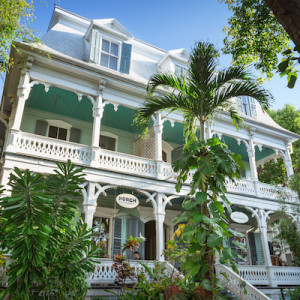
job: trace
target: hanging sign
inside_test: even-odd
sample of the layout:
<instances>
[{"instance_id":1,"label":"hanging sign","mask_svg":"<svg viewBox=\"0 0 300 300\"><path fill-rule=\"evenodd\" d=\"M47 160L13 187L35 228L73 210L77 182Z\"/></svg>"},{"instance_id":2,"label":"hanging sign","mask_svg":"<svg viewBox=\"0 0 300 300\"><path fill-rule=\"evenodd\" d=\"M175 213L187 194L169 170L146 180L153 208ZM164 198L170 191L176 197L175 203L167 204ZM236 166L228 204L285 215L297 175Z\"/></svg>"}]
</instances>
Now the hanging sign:
<instances>
[{"instance_id":1,"label":"hanging sign","mask_svg":"<svg viewBox=\"0 0 300 300\"><path fill-rule=\"evenodd\" d=\"M116 200L119 205L125 208L134 208L138 206L139 205L139 201L138 198L131 194L129 194L123 193L125 194L121 194L116 197Z\"/></svg>"},{"instance_id":2,"label":"hanging sign","mask_svg":"<svg viewBox=\"0 0 300 300\"><path fill-rule=\"evenodd\" d=\"M245 213L241 212L232 212L230 215L230 217L234 222L244 224L242 223L247 223L249 219L247 215Z\"/></svg>"}]
</instances>

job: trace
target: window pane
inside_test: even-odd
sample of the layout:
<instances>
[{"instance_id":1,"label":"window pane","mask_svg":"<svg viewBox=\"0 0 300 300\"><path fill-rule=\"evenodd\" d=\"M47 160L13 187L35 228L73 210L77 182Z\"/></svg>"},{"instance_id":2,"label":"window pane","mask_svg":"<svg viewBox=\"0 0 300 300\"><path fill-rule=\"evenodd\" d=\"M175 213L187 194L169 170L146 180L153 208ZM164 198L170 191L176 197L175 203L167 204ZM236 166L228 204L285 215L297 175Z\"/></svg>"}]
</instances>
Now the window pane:
<instances>
[{"instance_id":1,"label":"window pane","mask_svg":"<svg viewBox=\"0 0 300 300\"><path fill-rule=\"evenodd\" d=\"M118 44L112 43L111 44L111 49L110 53L116 56L118 56Z\"/></svg>"},{"instance_id":2,"label":"window pane","mask_svg":"<svg viewBox=\"0 0 300 300\"><path fill-rule=\"evenodd\" d=\"M115 151L115 139L113 138L107 137L107 150Z\"/></svg>"},{"instance_id":3,"label":"window pane","mask_svg":"<svg viewBox=\"0 0 300 300\"><path fill-rule=\"evenodd\" d=\"M117 70L117 58L110 56L109 68L115 70Z\"/></svg>"},{"instance_id":4,"label":"window pane","mask_svg":"<svg viewBox=\"0 0 300 300\"><path fill-rule=\"evenodd\" d=\"M57 138L58 128L59 127L51 126L49 128L49 132L48 136L52 138Z\"/></svg>"},{"instance_id":5,"label":"window pane","mask_svg":"<svg viewBox=\"0 0 300 300\"><path fill-rule=\"evenodd\" d=\"M58 139L62 140L66 140L67 138L67 129L63 128L59 128L58 135Z\"/></svg>"},{"instance_id":6,"label":"window pane","mask_svg":"<svg viewBox=\"0 0 300 300\"><path fill-rule=\"evenodd\" d=\"M103 39L102 42L102 51L106 51L105 52L109 53L109 46L110 42L106 40Z\"/></svg>"},{"instance_id":7,"label":"window pane","mask_svg":"<svg viewBox=\"0 0 300 300\"><path fill-rule=\"evenodd\" d=\"M100 65L106 67L108 67L108 62L109 56L105 54L102 53L101 56Z\"/></svg>"}]
</instances>

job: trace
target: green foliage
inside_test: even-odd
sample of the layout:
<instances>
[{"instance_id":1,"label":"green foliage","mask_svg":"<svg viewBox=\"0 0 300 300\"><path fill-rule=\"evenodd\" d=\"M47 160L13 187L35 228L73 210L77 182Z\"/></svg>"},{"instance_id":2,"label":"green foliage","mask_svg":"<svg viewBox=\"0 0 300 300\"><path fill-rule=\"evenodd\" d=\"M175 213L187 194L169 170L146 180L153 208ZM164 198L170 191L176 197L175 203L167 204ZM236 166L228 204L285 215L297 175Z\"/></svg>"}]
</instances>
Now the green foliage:
<instances>
[{"instance_id":1,"label":"green foliage","mask_svg":"<svg viewBox=\"0 0 300 300\"><path fill-rule=\"evenodd\" d=\"M276 161L272 160L269 161L264 164L263 168L258 168L258 178L260 182L268 183L269 184L285 186L287 185L287 180L288 180L284 163L282 158L281 158Z\"/></svg>"},{"instance_id":2,"label":"green foliage","mask_svg":"<svg viewBox=\"0 0 300 300\"><path fill-rule=\"evenodd\" d=\"M269 113L275 122L284 128L299 135L300 135L300 109L296 109L296 107L292 105L286 104L283 109L275 110L271 110ZM297 141L293 143L293 152L291 155L294 171L295 174L300 173L300 140L297 140Z\"/></svg>"},{"instance_id":3,"label":"green foliage","mask_svg":"<svg viewBox=\"0 0 300 300\"><path fill-rule=\"evenodd\" d=\"M222 241L235 234L228 226L228 222L225 213L231 213L230 204L225 195L226 191L225 178L232 180L236 178L240 178L240 170L242 167L241 157L231 152L226 145L222 144L218 139L212 138L206 142L190 140L184 147L182 157L173 163L174 171L179 173L178 181L176 187L179 192L183 183L187 180L188 174L191 170L195 171L190 186L190 191L188 196L183 203L184 213L173 221L176 223L183 222L186 224L181 232L179 241L185 244L187 251L185 259L182 263L182 268L186 274L186 278L193 278L194 282L200 283L200 287L204 290L204 297L211 297L207 291L215 291L217 281L213 271L214 260L214 256L217 252L221 263L230 263L236 271L235 258L236 254L227 246ZM221 197L222 204L218 201Z\"/></svg>"},{"instance_id":4,"label":"green foliage","mask_svg":"<svg viewBox=\"0 0 300 300\"><path fill-rule=\"evenodd\" d=\"M172 273L168 275L166 267L164 263L156 263L154 269L152 270L146 265L141 264L146 269L146 274L142 273L139 276L139 281L133 288L129 290L125 290L121 296L114 294L122 299L131 300L155 300L159 299L164 300L171 300L208 299L204 297L203 299L204 295L199 283L196 283L188 279L180 278L174 268ZM150 282L147 277L150 277ZM220 299L219 297L214 299Z\"/></svg>"},{"instance_id":5,"label":"green foliage","mask_svg":"<svg viewBox=\"0 0 300 300\"><path fill-rule=\"evenodd\" d=\"M300 45L296 45L293 50L289 49L283 52L283 56L284 56L281 62L278 66L278 70L280 74L281 78L282 77L286 75L288 80L288 86L289 88L293 88L296 82L298 76L297 75L298 72L296 71L295 70L293 62L295 61L299 63L300 63L300 59L299 55ZM295 53L297 53L297 57L294 57Z\"/></svg>"},{"instance_id":6,"label":"green foliage","mask_svg":"<svg viewBox=\"0 0 300 300\"><path fill-rule=\"evenodd\" d=\"M239 66L248 66L252 64L260 71L262 75L270 79L272 78L274 71L276 71L279 60L278 56L283 52L291 48L289 36L285 31L282 26L277 20L266 4L264 0L223 0L226 4L233 14L229 20L228 27L224 27L224 31L227 35L224 41L223 53L232 55L233 64ZM290 62L288 67L293 68Z\"/></svg>"},{"instance_id":7,"label":"green foliage","mask_svg":"<svg viewBox=\"0 0 300 300\"><path fill-rule=\"evenodd\" d=\"M170 74L157 74L151 77L148 84L148 96L145 101L144 106L140 110L137 123L147 128L151 116L162 110L183 112L185 122L184 125L186 139L199 137L196 128L196 123L200 121L200 139L204 141L204 123L221 109L229 112L235 124L241 123L241 119L237 114L236 109L229 100L233 97L243 96L249 96L258 100L264 109L269 108L269 103L272 97L269 93L256 83L253 77L247 71L240 67L232 67L222 70L217 70L217 51L211 43L198 42L192 50L190 58L189 67L187 76L174 76ZM154 94L158 87L166 88L169 93Z\"/></svg>"},{"instance_id":8,"label":"green foliage","mask_svg":"<svg viewBox=\"0 0 300 300\"><path fill-rule=\"evenodd\" d=\"M9 54L11 46L15 47L16 46L11 42L20 40L27 42L37 42L40 40L35 37L35 32L29 28L30 23L32 23L34 17L33 14L34 10L33 1L29 0L1 0L0 5L0 18L1 22L0 31L0 73L6 71L12 66L14 62L9 58Z\"/></svg>"},{"instance_id":9,"label":"green foliage","mask_svg":"<svg viewBox=\"0 0 300 300\"><path fill-rule=\"evenodd\" d=\"M277 66L279 63L279 56L288 50L292 50L289 37L281 25L277 20L266 4L264 0L218 0L225 2L230 10L233 14L229 20L228 27L224 27L224 31L227 35L224 40L224 44L223 53L232 55L234 65L245 66L253 65L261 72L262 76L266 76L269 80L272 78L274 71L277 71ZM295 73L292 60L286 60L287 66L290 71L289 81L291 86Z\"/></svg>"},{"instance_id":10,"label":"green foliage","mask_svg":"<svg viewBox=\"0 0 300 300\"><path fill-rule=\"evenodd\" d=\"M13 297L17 296L23 299L31 299L40 293L54 297L68 297L72 299L83 299L87 288L85 279L87 273L93 270L93 258L96 254L96 248L90 249L90 238L92 233L86 224L80 224L73 221L76 215L77 203L73 198L80 195L80 185L84 180L81 168L76 168L69 160L67 164L58 163L58 168L53 175L47 176L26 170L22 173L19 169L15 168L9 183L12 188L12 195L1 199L0 204L3 208L1 214L2 228L4 232L1 242L1 248L9 252L12 260L7 272L9 285L2 296L8 293Z\"/></svg>"},{"instance_id":11,"label":"green foliage","mask_svg":"<svg viewBox=\"0 0 300 300\"><path fill-rule=\"evenodd\" d=\"M289 246L291 251L292 251L294 258L293 262L295 266L300 266L300 235L294 223L289 219L280 219L279 222L279 230L280 232L276 238L287 243Z\"/></svg>"}]
</instances>

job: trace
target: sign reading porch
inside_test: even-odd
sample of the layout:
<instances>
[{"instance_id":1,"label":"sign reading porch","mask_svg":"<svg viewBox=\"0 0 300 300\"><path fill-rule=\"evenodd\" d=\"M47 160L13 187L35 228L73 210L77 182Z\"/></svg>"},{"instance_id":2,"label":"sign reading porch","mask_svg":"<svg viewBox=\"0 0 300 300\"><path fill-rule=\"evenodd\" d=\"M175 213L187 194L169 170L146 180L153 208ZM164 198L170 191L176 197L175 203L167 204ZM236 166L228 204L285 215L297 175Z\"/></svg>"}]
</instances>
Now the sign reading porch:
<instances>
[{"instance_id":1,"label":"sign reading porch","mask_svg":"<svg viewBox=\"0 0 300 300\"><path fill-rule=\"evenodd\" d=\"M134 208L138 206L139 205L139 201L138 198L131 194L128 194L125 193L118 195L116 198L117 203L121 206L125 208Z\"/></svg>"},{"instance_id":2,"label":"sign reading porch","mask_svg":"<svg viewBox=\"0 0 300 300\"><path fill-rule=\"evenodd\" d=\"M234 222L244 224L242 223L247 223L249 219L247 215L245 213L241 212L232 212L230 215L230 217Z\"/></svg>"}]
</instances>

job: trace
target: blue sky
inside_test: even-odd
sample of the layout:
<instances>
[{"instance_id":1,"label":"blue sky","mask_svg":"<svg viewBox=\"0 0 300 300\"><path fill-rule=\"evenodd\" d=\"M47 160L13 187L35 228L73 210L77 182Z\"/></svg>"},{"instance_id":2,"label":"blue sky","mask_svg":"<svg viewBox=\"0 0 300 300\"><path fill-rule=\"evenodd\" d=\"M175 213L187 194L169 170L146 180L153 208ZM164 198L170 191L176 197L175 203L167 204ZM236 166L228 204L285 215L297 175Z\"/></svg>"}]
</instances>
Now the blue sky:
<instances>
[{"instance_id":1,"label":"blue sky","mask_svg":"<svg viewBox=\"0 0 300 300\"><path fill-rule=\"evenodd\" d=\"M154 0L150 1L142 0L116 0L112 1L94 0L35 0L35 19L32 26L42 34L46 33L53 10L54 4L90 19L115 18L137 38L164 49L168 50L182 48L191 49L195 42L201 40L213 42L220 49L223 45L223 40L225 36L222 30L227 23L230 13L225 5L217 0L188 0L184 1L176 0ZM300 109L300 78L294 89L288 89L286 79L275 75L271 81L264 84L271 92L275 99L275 103L271 106L276 109L283 107L285 103L293 104ZM220 60L220 65L224 66L228 66L231 60L230 56L221 55Z\"/></svg>"}]
</instances>

